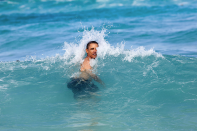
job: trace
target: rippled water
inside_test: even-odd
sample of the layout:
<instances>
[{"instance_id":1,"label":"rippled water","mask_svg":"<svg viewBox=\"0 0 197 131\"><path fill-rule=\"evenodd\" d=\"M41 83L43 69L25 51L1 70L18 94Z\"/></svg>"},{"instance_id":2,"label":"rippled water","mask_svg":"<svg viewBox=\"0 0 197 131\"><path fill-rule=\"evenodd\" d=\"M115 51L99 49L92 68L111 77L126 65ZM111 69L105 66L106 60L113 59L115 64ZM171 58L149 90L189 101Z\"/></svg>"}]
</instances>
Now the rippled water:
<instances>
[{"instance_id":1,"label":"rippled water","mask_svg":"<svg viewBox=\"0 0 197 131\"><path fill-rule=\"evenodd\" d=\"M85 1L75 0L71 1L61 0L37 0L21 1L1 0L0 3L0 117L0 130L7 130L116 130L196 130L197 112L197 91L196 87L197 69L197 34L197 0L168 0L164 1L146 0L142 1L140 0L126 1L110 0L106 1L100 0ZM99 43L98 54L98 58L91 61L94 68L94 72L102 79L106 86L105 88L98 83L93 81L100 89L97 93L93 94L91 98L78 100L74 99L72 91L67 88L67 84L73 76L77 75L82 61L85 56L84 50L86 43L91 40L95 40Z\"/></svg>"}]
</instances>

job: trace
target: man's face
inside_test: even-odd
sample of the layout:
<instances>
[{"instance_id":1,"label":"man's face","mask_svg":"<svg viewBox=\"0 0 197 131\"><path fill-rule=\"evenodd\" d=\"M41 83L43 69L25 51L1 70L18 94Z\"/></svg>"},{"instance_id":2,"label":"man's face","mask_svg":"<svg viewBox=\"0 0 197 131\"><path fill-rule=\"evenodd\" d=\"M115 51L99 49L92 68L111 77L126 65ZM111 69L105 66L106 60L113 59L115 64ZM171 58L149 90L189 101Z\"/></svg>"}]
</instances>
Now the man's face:
<instances>
[{"instance_id":1,"label":"man's face","mask_svg":"<svg viewBox=\"0 0 197 131\"><path fill-rule=\"evenodd\" d=\"M97 45L99 44L91 43L88 48L87 50L86 48L86 52L89 58L90 56L91 60L93 58L94 60L97 56L97 49L95 49L99 46Z\"/></svg>"}]
</instances>

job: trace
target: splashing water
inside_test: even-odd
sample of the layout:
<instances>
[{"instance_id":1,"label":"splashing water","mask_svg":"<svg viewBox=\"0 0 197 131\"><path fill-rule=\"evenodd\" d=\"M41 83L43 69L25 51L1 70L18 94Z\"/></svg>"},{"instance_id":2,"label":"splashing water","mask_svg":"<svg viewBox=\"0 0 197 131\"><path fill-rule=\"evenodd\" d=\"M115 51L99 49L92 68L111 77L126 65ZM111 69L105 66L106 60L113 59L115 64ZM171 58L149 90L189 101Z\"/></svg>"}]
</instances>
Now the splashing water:
<instances>
[{"instance_id":1,"label":"splashing water","mask_svg":"<svg viewBox=\"0 0 197 131\"><path fill-rule=\"evenodd\" d=\"M0 2L1 9L0 22L1 37L0 45L0 130L107 130L105 131L117 130L196 130L197 113L196 110L197 91L196 87L197 83L196 34L197 30L196 25L196 5L195 0L190 1L184 0L177 0L157 1L153 0L145 1L138 0L128 1L110 0L106 1L100 0L94 1L77 1L57 0L53 1L43 0L32 0L25 3L21 1L4 0ZM95 68L95 72L106 84L105 90L97 83L93 81L101 90L94 94L92 98L79 101L73 98L73 94L67 87L67 81L73 76L77 75L84 57L86 56L85 49L86 44L93 39L99 43L98 52L98 57L89 64ZM95 27L90 30L84 30L79 26L82 24L88 28ZM76 37L80 39L73 42Z\"/></svg>"},{"instance_id":2,"label":"splashing water","mask_svg":"<svg viewBox=\"0 0 197 131\"><path fill-rule=\"evenodd\" d=\"M66 64L71 64L82 63L85 55L85 50L86 46L89 41L96 41L99 43L98 52L98 58L104 59L107 56L112 56L119 57L117 56L122 55L124 56L123 60L125 60L131 62L133 58L138 57L143 57L153 55L157 57L164 57L159 53L155 52L153 49L147 50L142 46L138 47L137 49L133 49L125 51L124 47L124 43L122 42L115 47L111 45L104 39L106 35L106 33L105 35L106 29L104 29L101 31L95 31L93 27L90 31L86 30L83 32L83 36L80 42L76 44L70 43L70 44L66 42L64 44L64 48L65 52L64 56L63 56L66 61Z\"/></svg>"}]
</instances>

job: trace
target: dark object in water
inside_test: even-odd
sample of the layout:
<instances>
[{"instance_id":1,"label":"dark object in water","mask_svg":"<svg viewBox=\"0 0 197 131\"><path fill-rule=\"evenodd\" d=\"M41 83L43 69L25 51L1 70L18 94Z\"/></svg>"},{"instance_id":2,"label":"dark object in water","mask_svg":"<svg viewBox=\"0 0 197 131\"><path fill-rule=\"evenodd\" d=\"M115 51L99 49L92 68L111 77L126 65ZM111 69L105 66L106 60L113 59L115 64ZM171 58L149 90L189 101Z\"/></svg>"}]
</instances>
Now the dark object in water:
<instances>
[{"instance_id":1,"label":"dark object in water","mask_svg":"<svg viewBox=\"0 0 197 131\"><path fill-rule=\"evenodd\" d=\"M16 60L16 62L21 62L18 60Z\"/></svg>"},{"instance_id":2,"label":"dark object in water","mask_svg":"<svg viewBox=\"0 0 197 131\"><path fill-rule=\"evenodd\" d=\"M91 93L94 92L98 91L100 89L97 86L92 83L93 82L89 80L85 80L81 78L71 78L71 81L67 83L67 87L72 90L72 91L74 94L74 98L86 98L91 97Z\"/></svg>"}]
</instances>

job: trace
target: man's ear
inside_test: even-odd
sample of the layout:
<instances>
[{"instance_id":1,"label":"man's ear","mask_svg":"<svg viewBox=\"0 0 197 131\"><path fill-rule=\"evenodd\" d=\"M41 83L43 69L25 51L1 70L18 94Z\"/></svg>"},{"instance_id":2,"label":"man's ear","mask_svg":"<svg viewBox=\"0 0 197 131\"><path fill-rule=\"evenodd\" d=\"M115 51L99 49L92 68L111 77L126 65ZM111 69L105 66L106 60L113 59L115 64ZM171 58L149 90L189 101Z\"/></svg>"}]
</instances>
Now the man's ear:
<instances>
[{"instance_id":1,"label":"man's ear","mask_svg":"<svg viewBox=\"0 0 197 131\"><path fill-rule=\"evenodd\" d=\"M88 54L88 49L86 49L86 53Z\"/></svg>"}]
</instances>

